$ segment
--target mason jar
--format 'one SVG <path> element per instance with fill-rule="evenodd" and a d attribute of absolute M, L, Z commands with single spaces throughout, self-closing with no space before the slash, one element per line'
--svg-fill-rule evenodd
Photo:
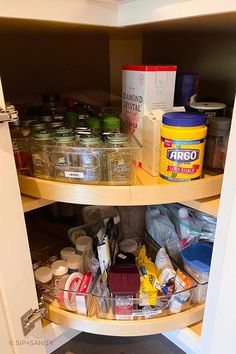
<path fill-rule="evenodd" d="M 79 140 L 80 146 L 85 148 L 81 150 L 80 157 L 80 165 L 84 172 L 84 180 L 91 181 L 100 181 L 101 179 L 101 159 L 102 157 L 100 153 L 101 144 L 102 144 L 100 136 L 88 135 L 81 135 Z"/>
<path fill-rule="evenodd" d="M 130 185 L 132 180 L 132 158 L 131 153 L 129 147 L 129 140 L 128 135 L 121 133 L 108 136 L 108 145 L 107 160 L 108 178 L 109 184 Z"/>
<path fill-rule="evenodd" d="M 48 179 L 52 178 L 52 171 L 51 164 L 49 156 L 50 151 L 52 148 L 52 133 L 48 131 L 42 131 L 40 132 L 34 133 L 32 136 L 31 150 L 32 160 L 33 160 L 34 176 L 39 178 Z"/>
<path fill-rule="evenodd" d="M 53 166 L 53 176 L 56 181 L 67 182 L 77 182 L 78 162 L 78 156 L 76 152 L 76 144 L 75 135 L 71 129 L 59 128 L 61 129 L 56 130 L 53 141 L 54 141 L 54 145 L 50 155 L 50 160 Z"/>

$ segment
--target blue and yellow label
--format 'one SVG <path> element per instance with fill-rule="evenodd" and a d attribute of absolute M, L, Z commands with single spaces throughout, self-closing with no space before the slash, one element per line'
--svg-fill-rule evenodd
<path fill-rule="evenodd" d="M 203 159 L 204 153 L 205 139 L 191 140 L 174 140 L 161 137 L 160 160 L 160 176 L 165 179 L 169 181 L 174 181 L 178 182 L 189 181 L 197 179 L 201 177 L 202 171 Z"/>

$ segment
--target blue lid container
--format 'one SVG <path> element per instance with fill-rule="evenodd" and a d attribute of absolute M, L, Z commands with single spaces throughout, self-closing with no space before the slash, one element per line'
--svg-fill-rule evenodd
<path fill-rule="evenodd" d="M 205 273 L 209 273 L 210 269 L 211 260 L 213 247 L 211 245 L 202 243 L 198 243 L 191 245 L 181 251 L 181 253 L 184 263 L 195 270 L 199 272 Z"/>
<path fill-rule="evenodd" d="M 204 113 L 200 113 L 190 112 L 192 113 L 186 112 L 171 112 L 163 114 L 162 123 L 169 126 L 178 127 L 193 127 L 205 125 L 206 121 L 206 117 Z"/>

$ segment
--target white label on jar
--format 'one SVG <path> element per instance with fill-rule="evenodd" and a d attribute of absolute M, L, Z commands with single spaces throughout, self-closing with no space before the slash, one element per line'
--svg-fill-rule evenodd
<path fill-rule="evenodd" d="M 84 179 L 84 173 L 82 172 L 75 172 L 65 171 L 65 177 L 72 178 Z"/>

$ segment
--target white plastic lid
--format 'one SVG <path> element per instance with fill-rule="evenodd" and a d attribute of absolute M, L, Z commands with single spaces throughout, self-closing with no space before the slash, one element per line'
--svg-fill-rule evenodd
<path fill-rule="evenodd" d="M 178 210 L 179 216 L 179 218 L 183 219 L 187 219 L 189 216 L 188 209 L 184 207 L 183 207 Z"/>
<path fill-rule="evenodd" d="M 53 262 L 51 266 L 52 272 L 54 276 L 61 276 L 67 273 L 68 271 L 68 267 L 66 261 L 62 260 L 58 260 L 58 261 Z"/>
<path fill-rule="evenodd" d="M 41 267 L 37 269 L 36 269 L 34 273 L 35 277 L 36 280 L 42 283 L 48 283 L 52 278 L 52 270 L 48 267 Z"/>
<path fill-rule="evenodd" d="M 81 267 L 83 259 L 81 255 L 76 254 L 74 255 L 73 255 L 67 258 L 67 264 L 69 269 L 73 269 L 73 270 L 77 269 L 77 270 Z"/>
<path fill-rule="evenodd" d="M 194 103 L 190 103 L 190 107 L 195 109 L 204 110 L 216 110 L 223 109 L 227 106 L 223 103 L 211 102 L 192 102 Z"/>
<path fill-rule="evenodd" d="M 61 259 L 66 261 L 68 257 L 76 253 L 76 252 L 74 247 L 66 247 L 64 248 L 60 251 Z"/>
<path fill-rule="evenodd" d="M 82 252 L 86 250 L 88 250 L 92 248 L 92 238 L 88 236 L 82 236 L 76 239 L 76 250 Z"/>
<path fill-rule="evenodd" d="M 130 253 L 134 252 L 138 249 L 139 245 L 137 241 L 134 239 L 126 239 L 122 241 L 121 241 L 119 245 L 119 247 L 122 252 L 126 252 Z"/>

